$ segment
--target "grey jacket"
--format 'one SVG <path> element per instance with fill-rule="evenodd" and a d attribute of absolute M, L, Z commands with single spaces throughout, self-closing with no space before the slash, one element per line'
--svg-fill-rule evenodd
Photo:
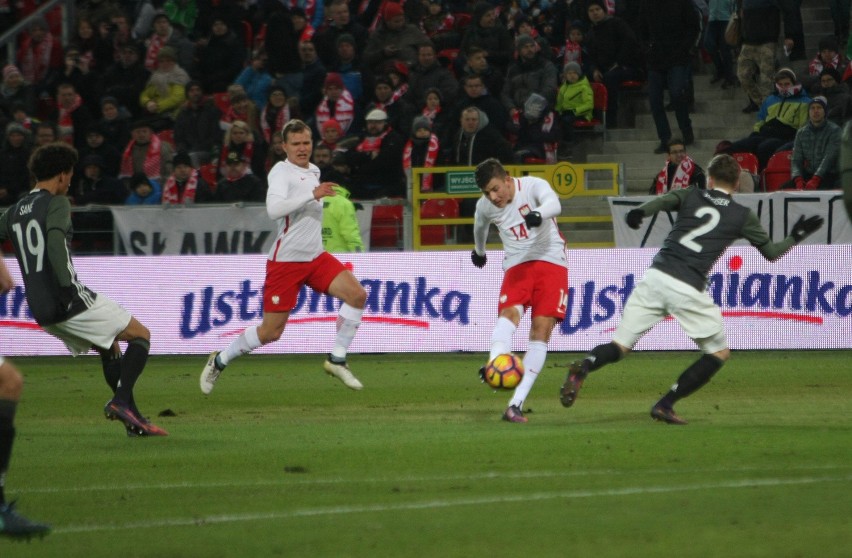
<path fill-rule="evenodd" d="M 791 177 L 794 179 L 799 176 L 806 178 L 815 175 L 822 177 L 838 173 L 838 167 L 841 130 L 839 126 L 827 120 L 822 125 L 816 128 L 810 121 L 797 131 L 794 142 Z"/>

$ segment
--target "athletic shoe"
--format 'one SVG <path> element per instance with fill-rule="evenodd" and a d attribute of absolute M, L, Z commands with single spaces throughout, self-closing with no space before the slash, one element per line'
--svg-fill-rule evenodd
<path fill-rule="evenodd" d="M 523 413 L 519 407 L 514 405 L 508 407 L 502 416 L 502 420 L 509 422 L 518 423 L 524 423 L 528 422 L 528 420 Z"/>
<path fill-rule="evenodd" d="M 324 363 L 324 369 L 328 374 L 337 378 L 343 382 L 348 388 L 355 390 L 359 390 L 363 389 L 363 385 L 354 375 L 348 367 L 345 362 L 339 363 L 332 362 L 329 358 Z"/>
<path fill-rule="evenodd" d="M 568 367 L 568 371 L 566 379 L 561 388 L 559 397 L 562 405 L 567 408 L 571 407 L 577 399 L 580 390 L 587 375 L 582 369 L 580 363 L 576 362 L 572 362 Z"/>
<path fill-rule="evenodd" d="M 129 434 L 130 427 L 132 427 L 137 431 L 137 435 L 156 436 L 167 436 L 168 434 L 165 430 L 152 424 L 146 419 L 138 415 L 123 402 L 114 398 L 105 405 L 104 411 L 106 418 L 110 420 L 119 420 L 123 422 Z"/>
<path fill-rule="evenodd" d="M 211 393 L 219 376 L 223 371 L 215 366 L 215 360 L 219 353 L 218 351 L 214 351 L 209 355 L 208 360 L 202 371 L 200 378 L 200 388 L 203 394 L 207 395 Z"/>
<path fill-rule="evenodd" d="M 14 502 L 7 504 L 0 504 L 0 534 L 8 537 L 28 540 L 33 536 L 43 537 L 49 533 L 51 529 L 49 525 L 36 523 L 18 514 L 14 509 Z"/>
<path fill-rule="evenodd" d="M 668 424 L 680 425 L 684 425 L 688 424 L 687 421 L 678 416 L 672 408 L 666 407 L 658 403 L 650 410 L 650 415 L 653 419 L 664 422 Z"/>
<path fill-rule="evenodd" d="M 484 366 L 478 370 L 478 374 L 481 382 L 485 383 L 486 381 L 485 372 L 486 374 L 486 367 Z"/>

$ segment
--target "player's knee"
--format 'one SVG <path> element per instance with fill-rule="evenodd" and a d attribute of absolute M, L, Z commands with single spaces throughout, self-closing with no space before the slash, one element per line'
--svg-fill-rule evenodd
<path fill-rule="evenodd" d="M 726 348 L 719 351 L 712 353 L 712 355 L 721 361 L 726 362 L 730 358 L 731 354 L 730 349 Z"/>
<path fill-rule="evenodd" d="M 18 401 L 22 393 L 24 381 L 22 375 L 14 365 L 6 360 L 0 367 L 0 399 L 4 399 L 14 401 Z"/>
<path fill-rule="evenodd" d="M 367 294 L 365 289 L 358 283 L 358 288 L 353 291 L 352 295 L 348 296 L 349 300 L 343 301 L 355 308 L 362 309 L 364 308 L 366 304 Z"/>

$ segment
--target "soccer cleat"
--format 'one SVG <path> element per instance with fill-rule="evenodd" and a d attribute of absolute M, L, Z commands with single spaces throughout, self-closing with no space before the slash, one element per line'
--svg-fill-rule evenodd
<path fill-rule="evenodd" d="M 218 351 L 214 351 L 209 355 L 208 360 L 202 371 L 200 378 L 200 388 L 203 394 L 207 395 L 211 393 L 219 376 L 223 371 L 215 366 L 215 360 L 219 353 Z"/>
<path fill-rule="evenodd" d="M 0 504 L 0 535 L 18 539 L 29 539 L 33 536 L 43 537 L 49 533 L 51 529 L 49 525 L 36 523 L 18 514 L 14 509 L 14 502 L 7 504 Z"/>
<path fill-rule="evenodd" d="M 329 358 L 324 363 L 324 369 L 328 374 L 337 378 L 343 382 L 348 388 L 355 390 L 359 390 L 363 389 L 363 385 L 354 375 L 348 367 L 345 362 L 339 363 L 332 362 Z"/>
<path fill-rule="evenodd" d="M 110 420 L 119 420 L 123 422 L 130 437 L 143 435 L 146 436 L 168 436 L 167 432 L 161 428 L 154 425 L 147 420 L 136 413 L 120 400 L 114 399 L 108 402 L 105 406 L 104 411 L 106 418 Z M 132 427 L 134 434 L 129 433 Z"/>
<path fill-rule="evenodd" d="M 668 424 L 681 425 L 685 425 L 689 423 L 677 415 L 673 409 L 662 405 L 658 403 L 650 410 L 650 416 L 655 420 L 664 422 Z"/>
<path fill-rule="evenodd" d="M 567 408 L 571 407 L 576 400 L 582 385 L 588 373 L 583 371 L 579 362 L 572 362 L 568 367 L 568 372 L 565 381 L 560 390 L 560 400 L 562 405 Z"/>
<path fill-rule="evenodd" d="M 529 421 L 524 415 L 520 408 L 513 405 L 508 407 L 502 416 L 502 420 L 509 422 L 518 423 L 525 423 Z"/>
<path fill-rule="evenodd" d="M 486 381 L 486 366 L 482 366 L 478 371 L 478 374 L 481 382 L 485 383 Z"/>

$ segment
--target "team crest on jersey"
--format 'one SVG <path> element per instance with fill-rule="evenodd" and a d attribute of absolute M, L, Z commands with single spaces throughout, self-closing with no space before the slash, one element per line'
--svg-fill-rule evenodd
<path fill-rule="evenodd" d="M 500 299 L 500 303 L 505 303 L 507 299 L 507 295 L 505 294 L 501 294 Z"/>
<path fill-rule="evenodd" d="M 522 216 L 526 216 L 527 215 L 531 212 L 531 207 L 527 204 L 525 204 L 519 208 L 519 211 Z"/>
<path fill-rule="evenodd" d="M 278 304 L 280 299 L 281 298 L 277 295 L 273 295 L 271 298 L 273 304 Z"/>

